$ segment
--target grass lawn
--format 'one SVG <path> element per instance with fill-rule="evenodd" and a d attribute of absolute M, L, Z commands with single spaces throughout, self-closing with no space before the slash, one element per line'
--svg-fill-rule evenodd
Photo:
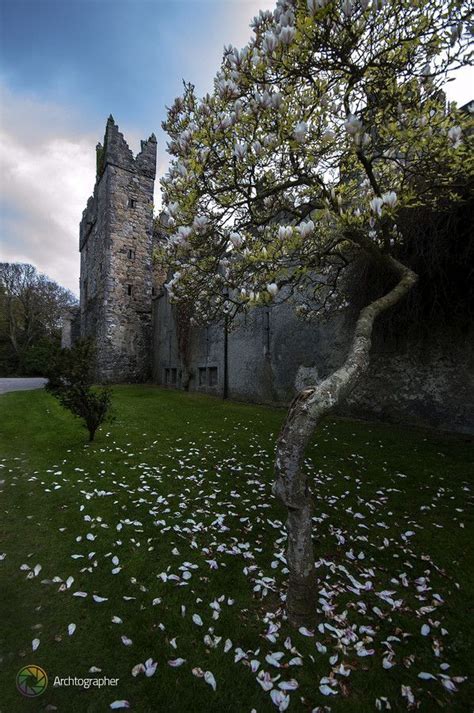
<path fill-rule="evenodd" d="M 111 702 L 124 699 L 138 713 L 245 713 L 283 710 L 346 713 L 384 710 L 457 711 L 471 711 L 473 697 L 472 612 L 474 598 L 472 550 L 472 444 L 465 438 L 444 437 L 396 427 L 345 421 L 325 422 L 306 459 L 315 498 L 314 532 L 318 579 L 318 626 L 314 632 L 294 632 L 284 620 L 281 596 L 286 586 L 284 512 L 271 494 L 273 447 L 285 412 L 144 386 L 114 388 L 115 422 L 101 429 L 91 446 L 80 424 L 43 391 L 9 393 L 0 397 L 0 600 L 2 607 L 0 639 L 0 713 L 55 711 L 62 713 L 108 712 Z M 15 674 L 28 663 L 45 668 L 50 685 L 42 695 L 29 700 L 16 691 Z M 105 677 L 120 679 L 116 687 L 53 687 L 55 677 Z M 70 636 L 67 625 L 77 626 Z"/>

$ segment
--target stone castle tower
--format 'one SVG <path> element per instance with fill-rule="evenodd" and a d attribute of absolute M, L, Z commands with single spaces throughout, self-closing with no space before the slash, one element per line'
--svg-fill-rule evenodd
<path fill-rule="evenodd" d="M 89 199 L 80 224 L 80 336 L 95 338 L 97 353 L 97 380 L 104 383 L 146 381 L 151 374 L 151 335 L 153 275 L 152 264 L 153 236 L 153 199 L 157 146 L 154 134 L 146 141 L 141 141 L 141 150 L 135 158 L 111 115 L 107 122 L 103 145 L 97 144 L 97 174 L 93 195 Z"/>

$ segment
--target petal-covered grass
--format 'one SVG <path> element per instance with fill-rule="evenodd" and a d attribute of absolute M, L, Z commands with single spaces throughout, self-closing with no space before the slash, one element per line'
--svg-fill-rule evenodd
<path fill-rule="evenodd" d="M 91 446 L 81 425 L 44 392 L 19 392 L 0 396 L 0 567 L 2 603 L 0 713 L 53 710 L 81 713 L 120 709 L 119 702 L 141 713 L 176 712 L 327 711 L 349 713 L 384 710 L 467 711 L 472 700 L 472 603 L 474 599 L 472 548 L 472 441 L 390 426 L 346 421 L 328 421 L 321 427 L 306 461 L 315 499 L 314 535 L 318 578 L 317 629 L 292 630 L 284 620 L 282 602 L 286 578 L 284 512 L 271 494 L 273 449 L 284 411 L 143 386 L 114 388 L 115 421 L 100 431 Z M 47 691 L 35 700 L 24 699 L 14 686 L 17 672 L 25 664 L 41 665 L 50 677 Z M 117 687 L 54 687 L 54 678 L 119 678 Z"/>

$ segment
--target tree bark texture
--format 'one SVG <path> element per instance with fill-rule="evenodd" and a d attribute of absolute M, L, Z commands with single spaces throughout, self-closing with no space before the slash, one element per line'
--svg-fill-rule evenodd
<path fill-rule="evenodd" d="M 302 467 L 306 448 L 320 420 L 334 409 L 352 390 L 361 376 L 367 371 L 374 323 L 378 315 L 397 303 L 407 294 L 417 281 L 416 274 L 393 258 L 386 256 L 386 260 L 399 277 L 399 281 L 393 289 L 361 310 L 356 323 L 353 338 L 344 364 L 319 384 L 304 389 L 296 396 L 291 405 L 277 442 L 274 491 L 288 511 L 287 526 L 288 539 L 287 550 L 287 564 L 289 571 L 289 580 L 286 605 L 289 622 L 296 627 L 305 626 L 309 627 L 315 624 L 317 594 L 312 537 L 312 500 L 308 482 Z"/>

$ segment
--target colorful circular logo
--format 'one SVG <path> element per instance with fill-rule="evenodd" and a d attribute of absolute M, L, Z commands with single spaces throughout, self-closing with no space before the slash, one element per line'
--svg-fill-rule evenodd
<path fill-rule="evenodd" d="M 29 665 L 22 668 L 18 673 L 16 679 L 16 684 L 19 691 L 22 695 L 29 697 L 36 697 L 42 694 L 46 689 L 48 682 L 48 678 L 46 672 L 41 667 L 34 665 Z"/>

